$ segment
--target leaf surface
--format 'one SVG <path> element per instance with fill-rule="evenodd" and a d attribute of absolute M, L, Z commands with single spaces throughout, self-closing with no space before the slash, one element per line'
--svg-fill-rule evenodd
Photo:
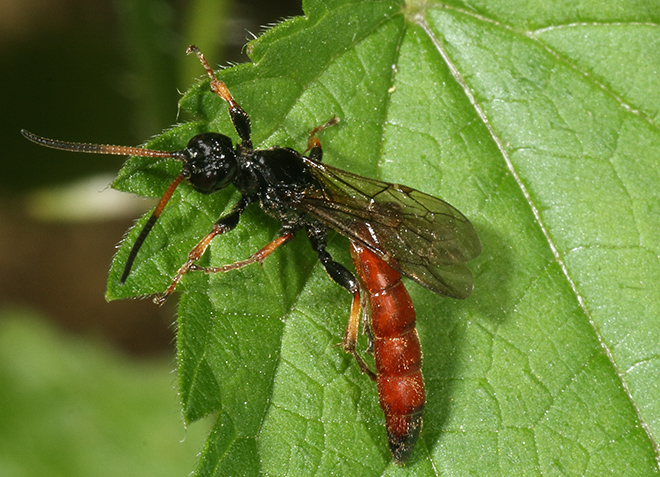
<path fill-rule="evenodd" d="M 608 7 L 599 2 L 448 2 L 305 1 L 306 16 L 287 20 L 247 45 L 253 63 L 222 70 L 220 76 L 252 119 L 254 143 L 260 147 L 279 145 L 304 150 L 309 130 L 336 115 L 342 123 L 321 133 L 326 163 L 375 178 L 402 183 L 447 200 L 473 221 L 480 235 L 484 252 L 474 263 L 475 293 L 465 301 L 448 300 L 411 284 L 423 349 L 428 401 L 423 431 L 409 465 L 399 469 L 391 463 L 375 387 L 336 344 L 341 340 L 351 297 L 326 276 L 302 234 L 259 265 L 215 276 L 191 273 L 182 281 L 178 323 L 179 376 L 184 414 L 189 422 L 215 412 L 218 418 L 201 457 L 198 475 L 304 474 L 377 475 L 386 474 L 511 475 L 534 474 L 619 475 L 658 474 L 660 317 L 660 200 L 658 109 L 660 56 L 660 6 L 623 1 Z M 139 253 L 135 268 L 124 288 L 116 283 L 143 220 L 129 233 L 113 264 L 107 292 L 112 299 L 163 291 L 190 249 L 239 198 L 234 190 L 203 196 L 182 185 Z M 197 131 L 220 131 L 235 138 L 225 107 L 204 81 L 187 92 L 180 105 L 199 121 L 177 126 L 150 143 L 151 147 L 181 149 Z M 220 265 L 247 257 L 274 237 L 279 225 L 256 207 L 246 213 L 237 229 L 215 240 L 202 262 Z M 133 158 L 121 172 L 115 187 L 144 195 L 159 196 L 178 173 L 178 164 Z M 350 265 L 346 240 L 334 235 L 329 250 L 337 260 Z"/>

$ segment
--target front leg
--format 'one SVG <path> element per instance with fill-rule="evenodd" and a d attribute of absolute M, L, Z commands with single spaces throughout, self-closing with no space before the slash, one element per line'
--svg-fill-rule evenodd
<path fill-rule="evenodd" d="M 211 80 L 211 89 L 221 98 L 228 103 L 230 116 L 235 129 L 241 140 L 241 144 L 247 148 L 252 149 L 251 134 L 251 125 L 249 117 L 239 104 L 234 99 L 231 95 L 225 83 L 217 79 L 213 70 L 199 49 L 194 45 L 190 45 L 185 53 L 189 54 L 194 52 L 202 64 Z"/>
<path fill-rule="evenodd" d="M 194 263 L 201 258 L 215 236 L 220 235 L 233 229 L 239 224 L 240 217 L 247 207 L 254 199 L 248 196 L 243 196 L 227 215 L 220 218 L 213 226 L 212 231 L 203 238 L 188 254 L 188 259 L 180 268 L 169 286 L 164 293 L 154 298 L 154 302 L 161 305 L 174 291 L 176 287 L 185 274 L 190 270 Z"/>

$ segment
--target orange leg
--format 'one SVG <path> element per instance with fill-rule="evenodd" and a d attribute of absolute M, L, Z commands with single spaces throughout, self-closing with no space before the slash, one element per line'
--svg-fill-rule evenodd
<path fill-rule="evenodd" d="M 340 120 L 338 117 L 334 116 L 324 124 L 316 127 L 311 130 L 308 137 L 308 142 L 306 152 L 307 152 L 315 148 L 321 148 L 320 140 L 318 139 L 317 134 L 323 130 L 327 128 L 337 124 Z"/>
<path fill-rule="evenodd" d="M 185 53 L 195 53 L 211 80 L 210 87 L 219 97 L 228 103 L 230 116 L 233 124 L 244 146 L 252 149 L 251 137 L 251 127 L 249 117 L 238 103 L 234 99 L 230 93 L 226 85 L 223 81 L 217 79 L 213 70 L 204 56 L 196 46 L 190 45 Z"/>
<path fill-rule="evenodd" d="M 211 89 L 230 105 L 230 107 L 237 107 L 238 105 L 229 92 L 224 82 L 217 79 L 213 70 L 199 49 L 194 45 L 190 45 L 186 51 L 186 54 L 195 53 L 202 64 L 211 80 Z"/>
<path fill-rule="evenodd" d="M 219 267 L 202 267 L 193 263 L 189 268 L 189 270 L 199 270 L 208 273 L 214 273 L 225 272 L 230 270 L 239 269 L 253 263 L 261 263 L 273 252 L 280 246 L 292 239 L 295 235 L 291 232 L 287 232 L 286 234 L 280 236 L 272 241 L 249 257 L 250 258 Z"/>
<path fill-rule="evenodd" d="M 293 238 L 293 232 L 288 232 L 280 236 L 255 253 L 247 259 L 220 267 L 202 267 L 193 263 L 199 260 L 206 250 L 215 236 L 223 233 L 227 230 L 220 225 L 214 224 L 213 230 L 206 236 L 192 249 L 188 255 L 188 259 L 178 271 L 172 282 L 165 292 L 154 299 L 154 303 L 162 304 L 174 291 L 180 281 L 187 272 L 193 270 L 201 270 L 209 273 L 224 272 L 235 269 L 238 269 L 250 264 L 257 262 L 261 263 L 274 251 L 280 246 Z"/>
<path fill-rule="evenodd" d="M 360 318 L 362 314 L 363 308 L 366 304 L 360 299 L 360 292 L 358 288 L 354 293 L 351 310 L 344 337 L 341 344 L 342 348 L 353 356 L 357 363 L 361 371 L 375 381 L 376 379 L 376 374 L 371 370 L 363 359 L 356 350 L 360 322 Z"/>

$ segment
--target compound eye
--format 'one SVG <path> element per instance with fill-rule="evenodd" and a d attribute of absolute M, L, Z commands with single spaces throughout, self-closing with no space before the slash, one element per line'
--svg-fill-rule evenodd
<path fill-rule="evenodd" d="M 236 171 L 236 164 L 229 161 L 218 161 L 213 167 L 200 169 L 193 168 L 189 181 L 197 191 L 204 193 L 211 193 L 224 188 L 231 183 Z"/>

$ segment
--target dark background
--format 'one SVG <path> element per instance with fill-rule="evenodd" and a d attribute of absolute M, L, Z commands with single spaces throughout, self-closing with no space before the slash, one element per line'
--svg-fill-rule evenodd
<path fill-rule="evenodd" d="M 121 158 L 67 153 L 45 149 L 28 142 L 20 134 L 21 127 L 48 137 L 74 141 L 138 145 L 183 118 L 176 116 L 179 95 L 204 74 L 198 64 L 186 61 L 185 47 L 192 42 L 199 46 L 213 65 L 249 61 L 242 48 L 248 40 L 282 18 L 302 14 L 300 1 L 243 0 L 239 2 L 133 0 L 6 0 L 0 3 L 0 89 L 2 96 L 0 198 L 0 308 L 23 309 L 42 315 L 73 334 L 94 335 L 131 354 L 149 356 L 173 352 L 175 299 L 160 308 L 147 299 L 107 303 L 104 298 L 106 276 L 115 248 L 128 228 L 152 203 L 139 199 L 117 199 L 106 187 L 125 159 Z M 61 191 L 80 180 L 101 174 L 98 185 L 87 188 L 87 195 L 74 195 L 73 204 L 88 205 L 98 197 L 110 196 L 105 204 L 80 217 L 69 212 L 70 206 L 57 202 L 53 191 Z"/>

